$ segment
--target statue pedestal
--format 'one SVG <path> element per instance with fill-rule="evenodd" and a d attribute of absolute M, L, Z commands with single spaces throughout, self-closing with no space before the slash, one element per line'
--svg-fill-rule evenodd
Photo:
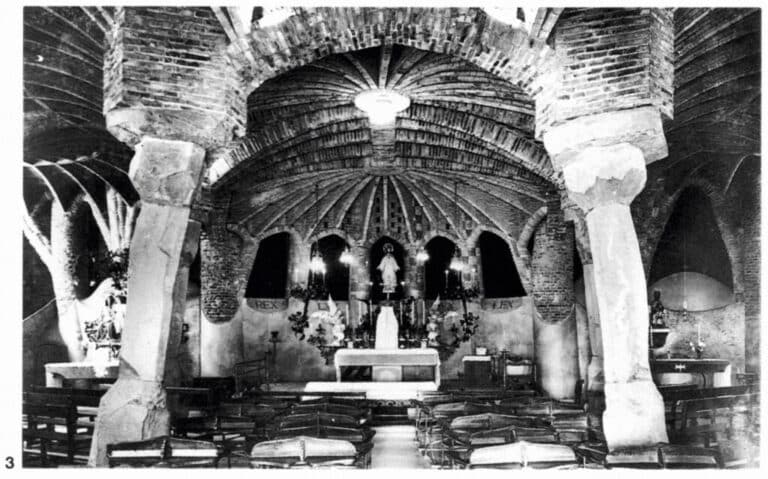
<path fill-rule="evenodd" d="M 399 326 L 392 306 L 383 306 L 377 320 L 376 325 L 375 350 L 385 350 L 398 349 L 398 340 Z"/>

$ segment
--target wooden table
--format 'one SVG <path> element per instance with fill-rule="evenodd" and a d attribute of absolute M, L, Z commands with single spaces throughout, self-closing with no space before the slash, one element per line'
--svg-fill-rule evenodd
<path fill-rule="evenodd" d="M 654 379 L 657 384 L 680 384 L 694 375 L 699 374 L 703 379 L 703 387 L 727 387 L 731 386 L 731 365 L 729 360 L 723 359 L 703 359 L 681 358 L 672 358 L 668 359 L 656 359 L 649 362 Z"/>

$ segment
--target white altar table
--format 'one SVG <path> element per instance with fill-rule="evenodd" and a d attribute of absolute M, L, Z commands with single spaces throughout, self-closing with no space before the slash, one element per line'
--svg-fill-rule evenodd
<path fill-rule="evenodd" d="M 88 381 L 100 381 L 118 378 L 119 362 L 116 360 L 104 363 L 84 362 L 52 363 L 45 364 L 46 380 L 46 387 L 61 387 L 65 385 L 65 381 L 81 380 Z"/>
<path fill-rule="evenodd" d="M 341 349 L 336 352 L 335 363 L 337 382 L 342 382 L 341 367 L 371 366 L 373 382 L 402 382 L 402 368 L 409 366 L 425 366 L 433 368 L 434 374 L 434 382 L 438 387 L 440 383 L 440 361 L 437 350 L 429 349 Z"/>

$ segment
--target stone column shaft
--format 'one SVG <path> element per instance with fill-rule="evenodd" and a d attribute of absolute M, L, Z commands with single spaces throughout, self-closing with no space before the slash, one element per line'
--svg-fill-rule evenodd
<path fill-rule="evenodd" d="M 199 184 L 205 150 L 189 142 L 158 140 L 145 137 L 137 147 L 129 172 L 142 200 L 142 209 L 137 221 L 130 251 L 128 290 L 129 294 L 122 338 L 119 378 L 101 400 L 92 442 L 89 465 L 106 466 L 106 446 L 111 443 L 142 440 L 168 434 L 170 427 L 170 415 L 166 403 L 164 384 L 169 345 L 174 339 L 173 331 L 181 326 L 175 322 L 182 321 L 186 297 L 187 271 L 194 255 L 199 234 L 199 223 L 193 222 L 190 229 L 190 217 L 192 198 Z"/>
<path fill-rule="evenodd" d="M 608 146 L 589 146 L 575 152 L 565 159 L 560 159 L 569 196 L 586 214 L 585 218 L 593 265 L 594 286 L 603 343 L 606 409 L 603 415 L 603 430 L 610 450 L 636 446 L 645 446 L 667 441 L 663 402 L 652 380 L 649 367 L 647 342 L 648 314 L 646 286 L 638 242 L 629 207 L 630 202 L 644 186 L 646 177 L 643 151 L 627 142 Z"/>

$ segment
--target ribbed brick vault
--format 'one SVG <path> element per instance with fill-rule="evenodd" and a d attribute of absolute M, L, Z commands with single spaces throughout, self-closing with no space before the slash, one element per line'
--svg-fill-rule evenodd
<path fill-rule="evenodd" d="M 215 184 L 217 190 L 235 191 L 231 201 L 231 220 L 246 224 L 253 235 L 260 235 L 277 224 L 306 225 L 306 237 L 328 228 L 340 228 L 361 239 L 394 233 L 411 243 L 428 230 L 445 230 L 462 240 L 477 226 L 492 227 L 507 234 L 541 206 L 542 193 L 557 180 L 542 144 L 533 141 L 533 101 L 518 87 L 462 59 L 399 45 L 391 45 L 332 55 L 269 80 L 251 94 L 248 105 L 248 135 L 232 155 L 233 168 Z M 377 88 L 392 90 L 411 99 L 411 106 L 399 114 L 394 126 L 371 126 L 366 115 L 353 104 L 358 93 Z M 381 204 L 396 205 L 402 217 L 387 222 L 393 211 L 371 213 L 377 194 Z M 320 184 L 318 204 L 314 206 L 313 184 Z M 509 223 L 509 208 L 519 221 Z"/>
<path fill-rule="evenodd" d="M 349 58 L 356 58 L 377 85 L 381 63 L 370 65 L 361 59 L 361 50 L 393 44 L 386 80 L 391 83 L 397 69 L 407 67 L 400 86 L 412 75 L 408 84 L 414 104 L 397 122 L 395 161 L 430 161 L 448 169 L 518 178 L 532 176 L 546 180 L 550 173 L 529 137 L 532 119 L 530 98 L 544 85 L 536 81 L 549 62 L 556 60 L 557 45 L 545 44 L 559 17 L 561 9 L 540 9 L 534 18 L 526 18 L 529 33 L 513 30 L 476 8 L 427 9 L 423 8 L 294 8 L 294 15 L 277 26 L 261 26 L 256 16 L 246 30 L 228 8 L 213 8 L 232 55 L 241 57 L 249 72 L 250 88 L 263 87 L 262 94 L 280 87 L 272 79 L 281 74 L 298 83 L 296 68 L 313 68 L 318 81 L 314 95 L 324 106 L 318 111 L 296 102 L 280 106 L 284 98 L 252 95 L 249 134 L 223 160 L 227 165 L 255 159 L 252 183 L 322 169 L 335 170 L 354 166 L 372 147 L 365 117 L 348 101 L 356 89 L 363 89 L 369 79 Z M 758 9 L 675 9 L 675 35 L 674 119 L 665 124 L 670 156 L 651 168 L 681 183 L 692 174 L 705 174 L 727 182 L 742 159 L 759 151 L 760 61 L 759 33 L 760 14 Z M 104 130 L 103 101 L 103 59 L 106 48 L 105 33 L 114 28 L 114 8 L 31 7 L 24 10 L 24 64 L 25 162 L 73 158 L 99 151 L 102 159 L 127 164 L 131 151 Z M 514 100 L 512 109 L 493 108 L 497 97 L 483 105 L 481 93 L 462 105 L 450 101 L 441 84 L 462 83 L 461 76 L 487 83 L 487 90 Z M 463 133 L 444 125 L 446 116 L 453 116 Z M 440 85 L 421 84 L 417 72 Z M 271 121 L 284 113 L 292 115 L 289 120 Z M 226 173 L 226 169 L 211 172 L 214 179 Z M 276 139 L 287 132 L 291 138 L 281 142 Z M 508 88 L 499 87 L 500 79 L 510 82 Z M 321 72 L 313 63 L 331 68 Z M 456 68 L 454 78 L 448 72 L 450 66 Z M 290 156 L 291 150 L 304 156 Z"/>

